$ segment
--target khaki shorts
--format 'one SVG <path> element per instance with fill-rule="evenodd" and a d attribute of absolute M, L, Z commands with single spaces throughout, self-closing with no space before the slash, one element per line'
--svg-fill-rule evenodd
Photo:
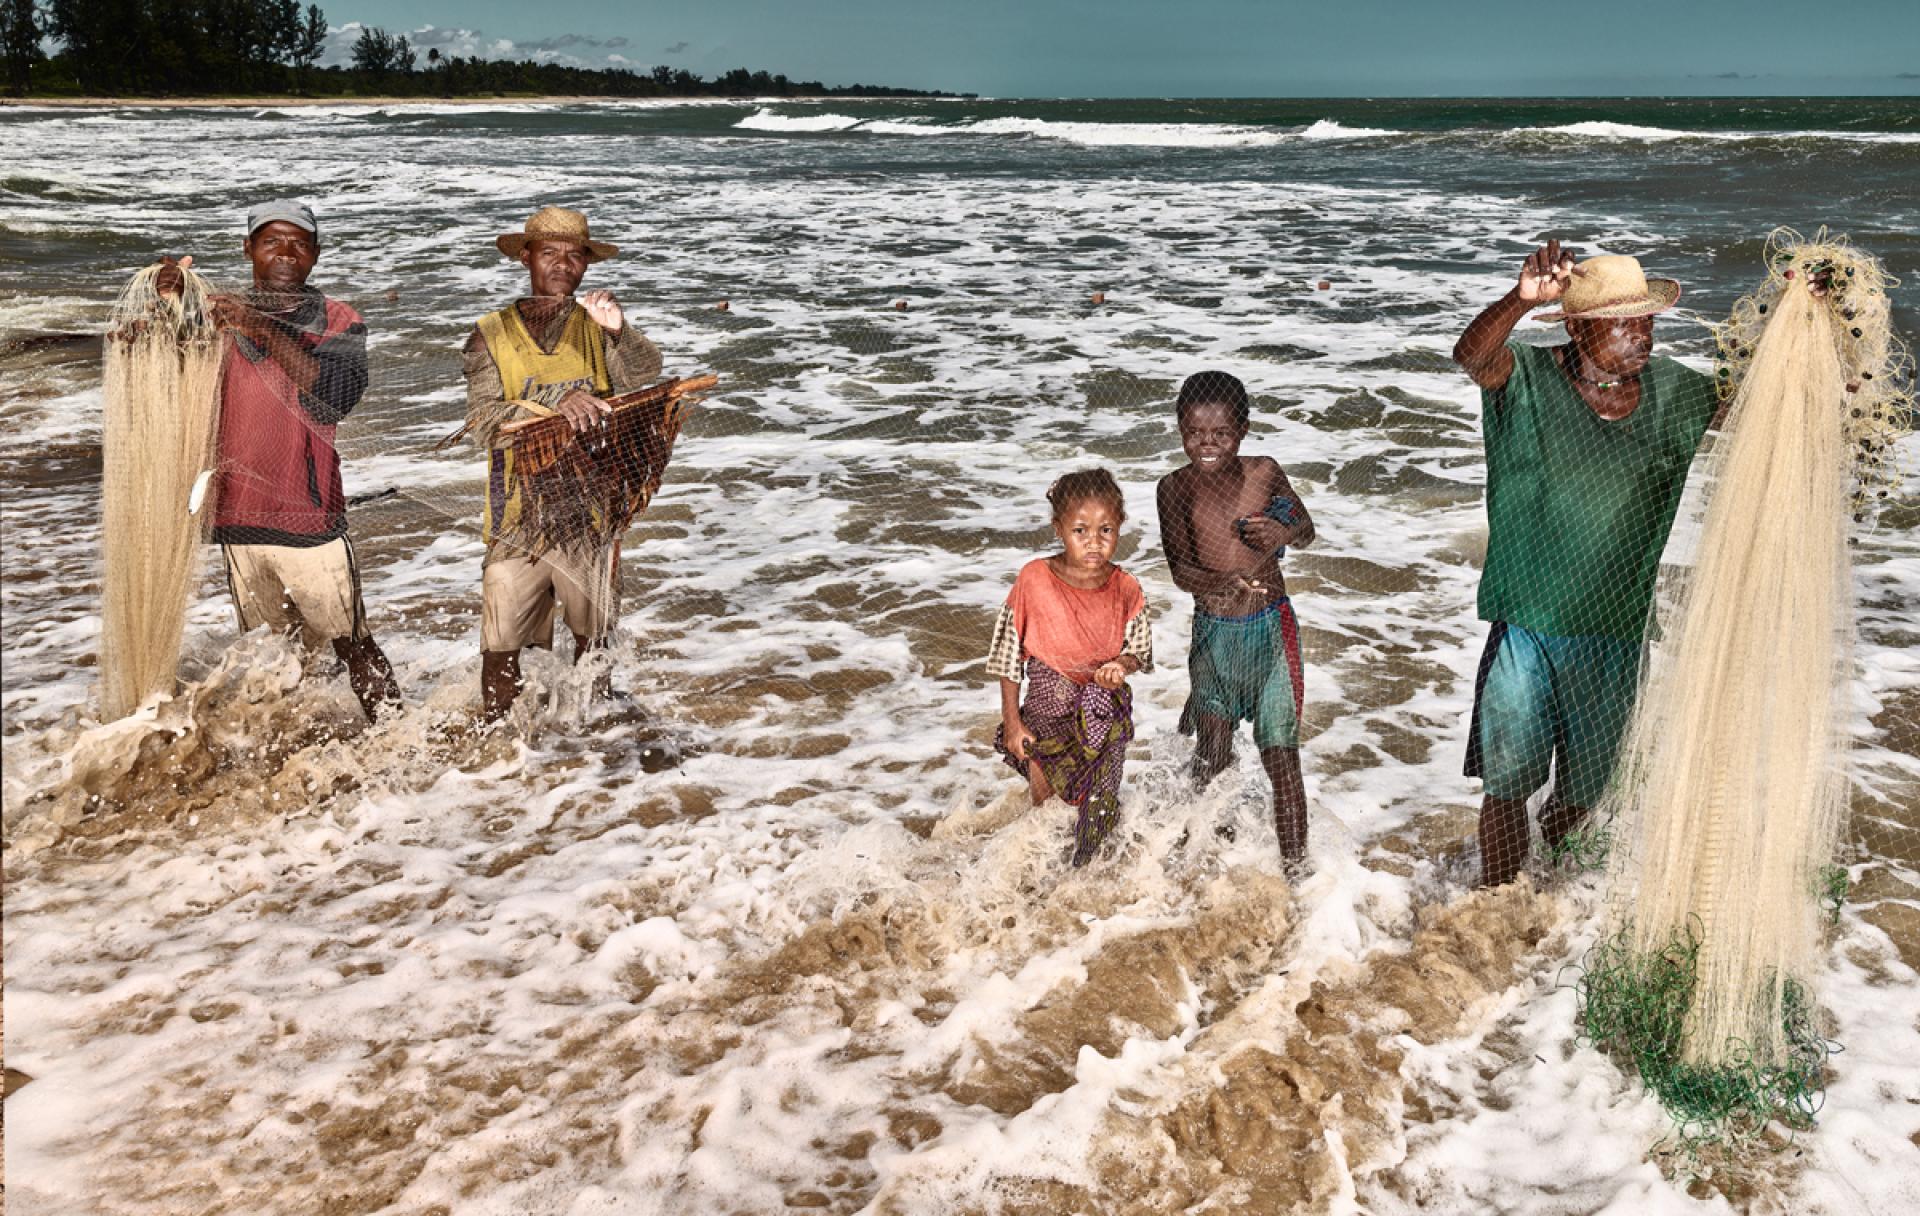
<path fill-rule="evenodd" d="M 482 615 L 483 649 L 490 652 L 511 652 L 526 646 L 551 647 L 556 608 L 572 634 L 599 641 L 609 632 L 619 604 L 619 552 L 614 544 L 584 553 L 550 552 L 536 559 L 496 556 L 484 565 Z"/>
<path fill-rule="evenodd" d="M 242 633 L 264 624 L 279 632 L 299 631 L 309 647 L 337 640 L 369 637 L 356 560 L 350 542 L 343 536 L 320 546 L 305 547 L 271 544 L 223 544 L 228 580 Z"/>

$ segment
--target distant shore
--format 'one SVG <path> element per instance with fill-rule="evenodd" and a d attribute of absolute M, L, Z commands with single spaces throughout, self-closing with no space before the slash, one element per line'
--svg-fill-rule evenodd
<path fill-rule="evenodd" d="M 801 95 L 763 97 L 715 94 L 661 97 L 625 97 L 601 95 L 513 95 L 440 97 L 418 96 L 344 96 L 164 97 L 0 97 L 0 107 L 74 107 L 227 108 L 332 106 L 341 105 L 413 106 L 480 106 L 503 103 L 610 103 L 644 105 L 664 105 L 714 103 L 759 104 L 781 102 L 896 100 L 913 96 L 904 94 L 871 96 Z"/>

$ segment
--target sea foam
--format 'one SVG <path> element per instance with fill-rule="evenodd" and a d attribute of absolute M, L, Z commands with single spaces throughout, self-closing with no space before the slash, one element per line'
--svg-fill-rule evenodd
<path fill-rule="evenodd" d="M 1478 395 L 1444 353 L 1540 233 L 1579 231 L 1642 249 L 1685 239 L 1687 212 L 1648 195 L 1605 212 L 1484 175 L 1463 186 L 1413 140 L 1306 140 L 1307 127 L 1055 122 L 1047 109 L 1002 132 L 836 100 L 848 139 L 732 128 L 736 115 L 808 112 L 749 102 L 637 139 L 638 118 L 540 116 L 541 147 L 380 120 L 141 112 L 102 125 L 39 115 L 8 125 L 20 157 L 82 178 L 7 324 L 76 332 L 97 325 L 110 274 L 166 248 L 231 281 L 245 273 L 227 229 L 256 181 L 298 172 L 333 217 L 316 283 L 363 309 L 385 373 L 340 431 L 350 492 L 399 491 L 352 513 L 371 624 L 398 668 L 409 708 L 369 732 L 333 664 L 259 633 L 240 640 L 211 559 L 178 698 L 121 732 L 98 732 L 89 709 L 98 374 L 84 358 L 34 365 L 0 438 L 6 495 L 7 1062 L 34 1079 L 8 1099 L 8 1196 L 28 1211 L 312 1211 L 330 1202 L 477 1216 L 579 1212 L 992 1207 L 1116 1210 L 1104 1170 L 1151 1211 L 1270 1190 L 1377 1212 L 1573 1209 L 1679 1213 L 1700 1205 L 1645 1160 L 1667 1125 L 1645 1092 L 1579 1041 L 1571 995 L 1555 983 L 1585 944 L 1585 888 L 1471 897 L 1474 791 L 1458 774 L 1484 631 L 1472 603 L 1484 538 Z M 678 369 L 716 369 L 723 387 L 695 410 L 661 492 L 628 536 L 617 683 L 638 711 L 591 711 L 567 654 L 532 653 L 518 729 L 477 731 L 483 454 L 432 449 L 463 413 L 457 350 L 474 319 L 525 289 L 492 240 L 553 200 L 582 207 L 623 255 L 592 269 Z M 1162 564 L 1153 483 L 1181 460 L 1170 404 L 1180 377 L 1203 366 L 1233 371 L 1255 392 L 1249 451 L 1282 459 L 1321 527 L 1317 546 L 1286 557 L 1306 649 L 1306 768 L 1315 874 L 1295 885 L 1279 874 L 1266 782 L 1245 739 L 1228 774 L 1195 795 L 1178 729 L 1193 608 Z M 1139 732 L 1113 855 L 1071 872 L 1062 807 L 1033 809 L 988 748 L 997 707 L 979 658 L 1012 571 L 1051 543 L 1042 491 L 1062 468 L 1114 468 L 1130 510 L 1121 557 L 1154 604 L 1158 667 L 1133 679 Z M 1837 1214 L 1911 1207 L 1911 1143 L 1916 979 L 1879 921 L 1849 905 L 1836 929 L 1834 1012 L 1849 1050 L 1797 1174 L 1758 1183 L 1780 1209 Z M 1920 685 L 1907 637 L 1920 557 L 1911 529 L 1863 537 L 1861 788 L 1879 825 L 1909 814 L 1916 771 L 1903 732 Z M 1085 126 L 1136 140 L 1261 137 L 1162 158 L 1073 142 Z M 1662 348 L 1701 362 L 1709 334 L 1663 321 Z M 1855 866 L 1885 892 L 1920 886 L 1894 858 Z M 0 194 L 0 224 L 34 223 L 46 199 Z M 684 748 L 674 769 L 643 771 L 649 730 Z M 1687 271 L 1690 300 L 1726 287 L 1711 259 Z M 1577 135 L 1552 170 L 1614 154 Z M 874 135 L 904 172 L 864 172 Z M 156 177 L 144 150 L 166 138 L 176 171 Z"/>

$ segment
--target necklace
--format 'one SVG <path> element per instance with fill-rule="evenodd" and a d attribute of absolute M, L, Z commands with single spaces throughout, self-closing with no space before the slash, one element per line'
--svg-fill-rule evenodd
<path fill-rule="evenodd" d="M 1640 377 L 1640 372 L 1614 380 L 1602 380 L 1590 378 L 1580 374 L 1575 357 L 1570 353 L 1562 360 L 1564 369 L 1569 377 L 1577 381 L 1602 390 L 1612 390 L 1627 384 L 1637 382 Z"/>

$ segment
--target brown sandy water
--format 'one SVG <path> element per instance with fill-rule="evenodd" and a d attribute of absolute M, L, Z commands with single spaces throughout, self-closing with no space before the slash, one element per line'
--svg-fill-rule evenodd
<path fill-rule="evenodd" d="M 528 991 L 546 1011 L 530 1044 L 508 1051 L 485 999 L 386 1037 L 331 1028 L 218 979 L 248 951 L 239 924 L 334 921 L 339 931 L 305 945 L 305 962 L 353 986 L 404 970 L 422 936 L 488 920 L 487 896 L 634 829 L 702 832 L 738 801 L 726 782 L 687 776 L 655 789 L 624 788 L 639 771 L 555 742 L 530 757 L 508 736 L 474 733 L 464 670 L 451 671 L 396 723 L 366 731 L 339 683 L 288 645 L 254 637 L 233 650 L 149 722 L 44 740 L 68 765 L 36 793 L 32 822 L 66 841 L 10 866 L 45 899 L 57 875 L 107 868 L 170 837 L 178 848 L 275 847 L 272 836 L 307 817 L 349 818 L 372 801 L 426 798 L 452 820 L 414 826 L 422 841 L 463 839 L 455 876 L 408 885 L 403 863 L 352 860 L 310 880 L 233 889 L 175 912 L 180 930 L 224 920 L 227 935 L 165 995 L 137 995 L 102 1005 L 85 1032 L 102 1043 L 164 1038 L 183 1022 L 218 1044 L 151 1073 L 119 1122 L 76 1150 L 99 1162 L 99 1210 L 443 1212 L 518 1184 L 579 1185 L 629 1169 L 640 1140 L 690 1162 L 741 1142 L 709 1139 L 725 1094 L 769 1056 L 829 1036 L 815 1083 L 792 1077 L 767 1092 L 788 1120 L 820 1129 L 791 1167 L 764 1171 L 785 1206 L 830 1211 L 1333 1211 L 1359 1184 L 1419 1205 L 1394 1168 L 1449 1116 L 1502 1101 L 1494 1089 L 1464 1096 L 1404 1068 L 1409 1044 L 1439 1049 L 1464 1035 L 1517 1068 L 1532 1049 L 1520 1027 L 1485 1019 L 1570 956 L 1580 900 L 1523 886 L 1468 896 L 1445 862 L 1472 828 L 1471 804 L 1450 790 L 1394 829 L 1356 841 L 1367 870 L 1415 885 L 1415 903 L 1373 908 L 1380 941 L 1355 955 L 1302 954 L 1299 895 L 1260 865 L 1224 869 L 1162 826 L 1129 846 L 1117 872 L 1084 879 L 1058 873 L 1059 814 L 1011 794 L 919 823 L 908 878 L 721 934 L 731 957 L 691 976 L 629 963 L 591 992 L 534 972 L 529 956 L 464 963 L 458 980 L 503 995 Z M 1310 661 L 1339 691 L 1310 705 L 1308 736 L 1320 780 L 1432 764 L 1442 720 L 1429 699 L 1464 695 L 1455 667 L 1429 657 L 1453 639 L 1438 623 L 1342 621 L 1337 602 L 1420 594 L 1425 575 L 1339 554 L 1302 554 L 1294 569 Z M 804 765 L 846 762 L 858 736 L 843 725 L 869 697 L 903 690 L 902 673 L 822 640 L 794 654 L 711 668 L 675 688 L 675 710 L 717 756 L 801 765 L 759 799 L 770 808 L 845 808 L 846 786 Z M 1851 904 L 1914 965 L 1915 784 L 1876 764 L 1855 806 L 1861 863 Z M 804 620 L 859 613 L 909 635 L 923 677 L 977 661 L 966 639 L 985 611 L 803 565 L 768 577 L 817 579 Z M 1091 1103 L 1081 1179 L 1019 1163 L 958 1185 L 948 1138 L 987 1119 L 1014 1128 L 1072 1102 Z M 565 935 L 587 957 L 621 927 L 686 914 L 702 897 L 685 879 L 641 876 L 612 883 Z M 671 657 L 717 623 L 696 588 L 657 594 L 648 651 Z M 1074 964 L 986 1027 L 963 1023 L 970 989 L 1068 956 Z M 345 1054 L 354 1060 L 351 1092 L 309 1099 L 260 1081 Z M 1765 1161 L 1729 1163 L 1712 1186 L 1759 1211 L 1792 1180 Z M 1084 1061 L 1181 1044 L 1094 1104 Z M 1917 701 L 1903 693 L 1873 718 L 1878 756 L 1915 754 Z M 851 758 L 877 780 L 914 772 L 953 790 L 944 763 Z M 104 992 L 139 959 L 107 953 L 79 970 L 112 969 L 76 989 Z M 698 1173 L 667 1173 L 675 1210 L 704 1210 Z M 424 522 L 400 506 L 374 554 Z M 552 815 L 530 830 L 515 807 L 558 794 Z M 664 540 L 694 521 L 671 510 L 648 524 Z M 475 775 L 478 797 L 446 795 L 445 774 Z M 1897 984 L 1873 949 L 1854 945 L 1856 963 Z M 236 1101 L 276 1112 L 234 1122 Z M 963 746 L 984 751 L 977 723 Z"/>
<path fill-rule="evenodd" d="M 1905 966 L 1920 972 L 1920 777 L 1894 778 L 1855 788 L 1849 841 L 1858 864 L 1847 899 L 1864 921 L 1885 933 Z M 1920 692 L 1909 690 L 1890 698 L 1872 721 L 1889 751 L 1908 756 L 1920 756 Z M 1887 974 L 1868 952 L 1862 951 L 1863 961 L 1889 983 L 1903 982 Z"/>
<path fill-rule="evenodd" d="M 591 1176 L 620 1162 L 624 1132 L 605 1113 L 652 1091 L 629 1125 L 698 1153 L 709 1106 L 678 1094 L 720 1084 L 766 1038 L 843 1033 L 829 1060 L 867 1077 L 859 1116 L 828 1103 L 819 1125 L 846 1129 L 810 1147 L 821 1164 L 781 1179 L 788 1206 L 837 1211 L 917 1211 L 913 1167 L 875 1170 L 874 1147 L 908 1154 L 938 1139 L 956 1113 L 983 1110 L 1010 1121 L 1073 1087 L 1082 1050 L 1118 1057 L 1131 1044 L 1189 1038 L 1187 1057 L 1116 1098 L 1095 1139 L 1094 1184 L 1048 1184 L 1013 1173 L 989 1185 L 999 1211 L 1063 1204 L 1106 1211 L 1176 1211 L 1207 1200 L 1230 1212 L 1321 1208 L 1349 1175 L 1392 1162 L 1409 1097 L 1389 1036 L 1443 1042 L 1477 1003 L 1506 989 L 1563 913 L 1528 887 L 1423 910 L 1408 942 L 1317 978 L 1288 979 L 1293 895 L 1284 880 L 1254 868 L 1214 875 L 1201 858 L 1145 857 L 1138 864 L 1161 868 L 1150 925 L 1104 934 L 1070 979 L 1051 985 L 1010 1022 L 931 1059 L 916 1041 L 939 1031 L 956 1002 L 950 963 L 964 953 L 973 969 L 1011 975 L 1036 958 L 1085 948 L 1088 927 L 1130 910 L 1138 883 L 1110 879 L 1062 883 L 1047 873 L 1059 809 L 1027 812 L 1016 794 L 973 824 L 970 812 L 934 825 L 934 843 L 1015 840 L 971 864 L 993 882 L 931 881 L 792 928 L 782 944 L 692 981 L 665 982 L 642 966 L 623 973 L 624 1007 L 559 988 L 539 997 L 564 1011 L 540 1031 L 541 1051 L 503 1056 L 490 1044 L 498 1028 L 478 1009 L 419 1038 L 355 1041 L 357 1101 L 265 1096 L 286 1126 L 270 1148 L 235 1148 L 228 1109 L 238 1093 L 213 1059 L 184 1062 L 150 1078 L 136 1115 L 90 1151 L 111 1160 L 98 1179 L 100 1196 L 140 1194 L 173 1210 L 441 1211 L 402 1199 L 425 1181 L 471 1198 L 529 1176 Z M 254 639 L 148 724 L 79 742 L 67 777 L 46 791 L 45 821 L 67 827 L 66 861 L 37 854 L 29 869 L 102 864 L 162 832 L 205 841 L 254 838 L 290 803 L 311 814 L 345 813 L 363 798 L 425 793 L 435 773 L 513 763 L 508 738 L 469 737 L 451 687 L 395 724 L 366 732 L 336 687 L 317 705 L 297 650 Z M 356 862 L 320 881 L 233 895 L 191 909 L 197 918 L 258 899 L 247 919 L 347 915 L 345 936 L 312 946 L 310 961 L 351 982 L 378 979 L 422 929 L 475 911 L 456 883 L 376 898 L 400 867 Z M 839 666 L 836 648 L 819 646 L 810 678 L 758 666 L 717 671 L 679 691 L 683 710 L 710 726 L 779 721 L 777 733 L 718 737 L 721 752 L 825 759 L 851 745 L 847 733 L 819 732 L 892 675 Z M 316 1062 L 350 1044 L 287 1008 L 207 992 L 191 973 L 174 999 L 133 998 L 104 1007 L 89 1033 L 102 1040 L 156 1036 L 180 1017 L 216 1033 L 237 1022 L 222 1055 L 243 1076 L 283 1053 Z M 537 834 L 474 805 L 478 845 L 461 864 L 476 882 L 503 883 L 621 825 L 699 824 L 721 790 L 680 782 L 669 797 L 575 798 Z M 1354 628 L 1311 636 L 1315 663 L 1332 664 L 1359 648 L 1365 673 L 1348 691 L 1356 708 L 1390 710 L 1446 674 L 1380 634 Z M 638 881 L 610 893 L 604 909 L 626 924 L 683 911 L 690 892 Z M 567 783 L 578 770 L 560 753 L 505 779 L 520 800 Z M 453 1150 L 529 1116 L 543 1131 L 476 1157 Z M 1403 871 L 1421 853 L 1398 835 L 1382 842 L 1382 868 Z M 801 804 L 838 793 L 800 782 L 769 800 Z M 803 1121 L 813 1096 L 803 1084 L 778 1098 Z M 510 982 L 523 971 L 488 964 L 468 980 Z M 939 615 L 910 626 L 951 633 Z M 913 1009 L 906 1022 L 880 1016 L 898 1004 Z"/>
<path fill-rule="evenodd" d="M 991 1170 L 968 1211 L 1329 1211 L 1362 1178 L 1392 1189 L 1411 1129 L 1435 1123 L 1462 1098 L 1404 1073 L 1405 1039 L 1429 1048 L 1487 1028 L 1480 1013 L 1568 954 L 1571 906 L 1529 885 L 1465 896 L 1432 869 L 1472 829 L 1471 805 L 1455 796 L 1361 846 L 1369 869 L 1418 881 L 1435 901 L 1384 914 L 1387 940 L 1357 957 L 1300 964 L 1297 896 L 1280 877 L 1255 867 L 1219 872 L 1165 840 L 1136 844 L 1124 874 L 1065 881 L 1049 872 L 1058 810 L 1029 811 L 1018 794 L 926 824 L 958 869 L 737 936 L 740 956 L 696 977 L 663 977 L 638 964 L 618 973 L 619 1001 L 545 982 L 538 1051 L 500 1052 L 497 1025 L 478 1005 L 420 1037 L 349 1039 L 188 972 L 172 998 L 135 997 L 103 1007 L 88 1033 L 103 1041 L 158 1036 L 181 1018 L 226 1037 L 220 1057 L 186 1060 L 151 1077 L 131 1116 L 88 1151 L 111 1161 L 98 1180 L 105 1211 L 154 1210 L 103 1199 L 138 1194 L 181 1211 L 454 1211 L 405 1199 L 423 1189 L 473 1197 L 531 1178 L 587 1178 L 619 1169 L 636 1134 L 699 1154 L 717 1089 L 771 1045 L 835 1034 L 824 1075 L 858 1085 L 860 1101 L 791 1081 L 776 1100 L 797 1122 L 823 1128 L 801 1168 L 772 1176 L 788 1206 L 833 1211 L 912 1212 L 953 1191 L 942 1135 L 983 1115 L 1011 1124 L 1077 1091 L 1084 1050 L 1112 1060 L 1139 1046 L 1181 1041 L 1183 1051 L 1112 1093 L 1087 1139 L 1086 1181 Z M 509 737 L 473 733 L 464 691 L 449 678 L 396 724 L 367 732 L 341 688 L 288 644 L 251 638 L 147 723 L 46 741 L 71 757 L 62 776 L 39 791 L 33 821 L 68 833 L 62 852 L 28 855 L 29 882 L 147 849 L 161 833 L 185 842 L 258 839 L 286 815 L 346 815 L 364 799 L 427 795 L 443 773 L 510 769 L 467 809 L 475 842 L 459 863 L 468 878 L 389 895 L 401 866 L 357 861 L 315 882 L 233 893 L 190 908 L 194 919 L 254 903 L 247 920 L 342 915 L 342 936 L 310 945 L 310 962 L 353 984 L 402 966 L 424 926 L 456 923 L 479 910 L 462 883 L 505 884 L 611 832 L 706 824 L 734 795 L 693 779 L 638 796 L 562 745 L 530 765 Z M 803 656 L 717 669 L 678 688 L 675 703 L 720 755 L 830 762 L 856 743 L 837 722 L 900 678 L 820 642 Z M 1426 657 L 1446 634 L 1352 624 L 1307 629 L 1308 660 L 1336 680 L 1342 708 L 1316 702 L 1307 733 L 1361 732 L 1345 750 L 1317 753 L 1314 768 L 1327 781 L 1382 763 L 1428 764 L 1436 723 L 1408 706 L 1459 684 L 1451 668 Z M 1854 821 L 1863 859 L 1851 902 L 1911 967 L 1916 940 L 1913 785 L 1893 776 L 1862 788 Z M 230 1108 L 243 1091 L 222 1076 L 249 1076 L 282 1053 L 317 1062 L 348 1048 L 357 1060 L 354 1101 L 264 1094 L 286 1125 L 270 1148 L 236 1150 Z M 928 1054 L 972 981 L 1065 953 L 1078 953 L 1073 976 L 1046 985 L 1009 1018 Z M 961 636 L 979 612 L 900 592 L 826 580 L 814 594 L 823 620 L 853 607 L 936 641 Z M 1296 590 L 1314 604 L 1419 591 L 1418 578 L 1359 559 L 1311 554 L 1296 564 Z M 614 926 L 685 913 L 698 893 L 681 882 L 622 882 L 597 904 L 610 919 L 571 930 L 574 946 L 591 951 Z M 1917 701 L 1893 696 L 1871 723 L 1896 756 L 1915 751 Z M 1724 1168 L 1718 1187 L 1747 1201 L 1781 1194 L 1789 1179 L 1764 1163 Z M 649 646 L 669 651 L 691 637 L 705 614 L 663 595 Z M 843 799 L 834 782 L 811 778 L 763 794 L 770 806 L 804 807 Z M 508 805 L 577 786 L 539 831 L 525 831 Z M 469 966 L 465 980 L 510 985 L 528 973 L 525 961 Z M 932 670 L 973 659 L 967 647 L 915 647 Z M 1525 1053 L 1518 1033 L 1483 1039 L 1481 1051 Z M 684 1176 L 674 1184 L 695 1211 L 701 1184 Z M 1897 984 L 1869 949 L 1857 960 Z"/>

